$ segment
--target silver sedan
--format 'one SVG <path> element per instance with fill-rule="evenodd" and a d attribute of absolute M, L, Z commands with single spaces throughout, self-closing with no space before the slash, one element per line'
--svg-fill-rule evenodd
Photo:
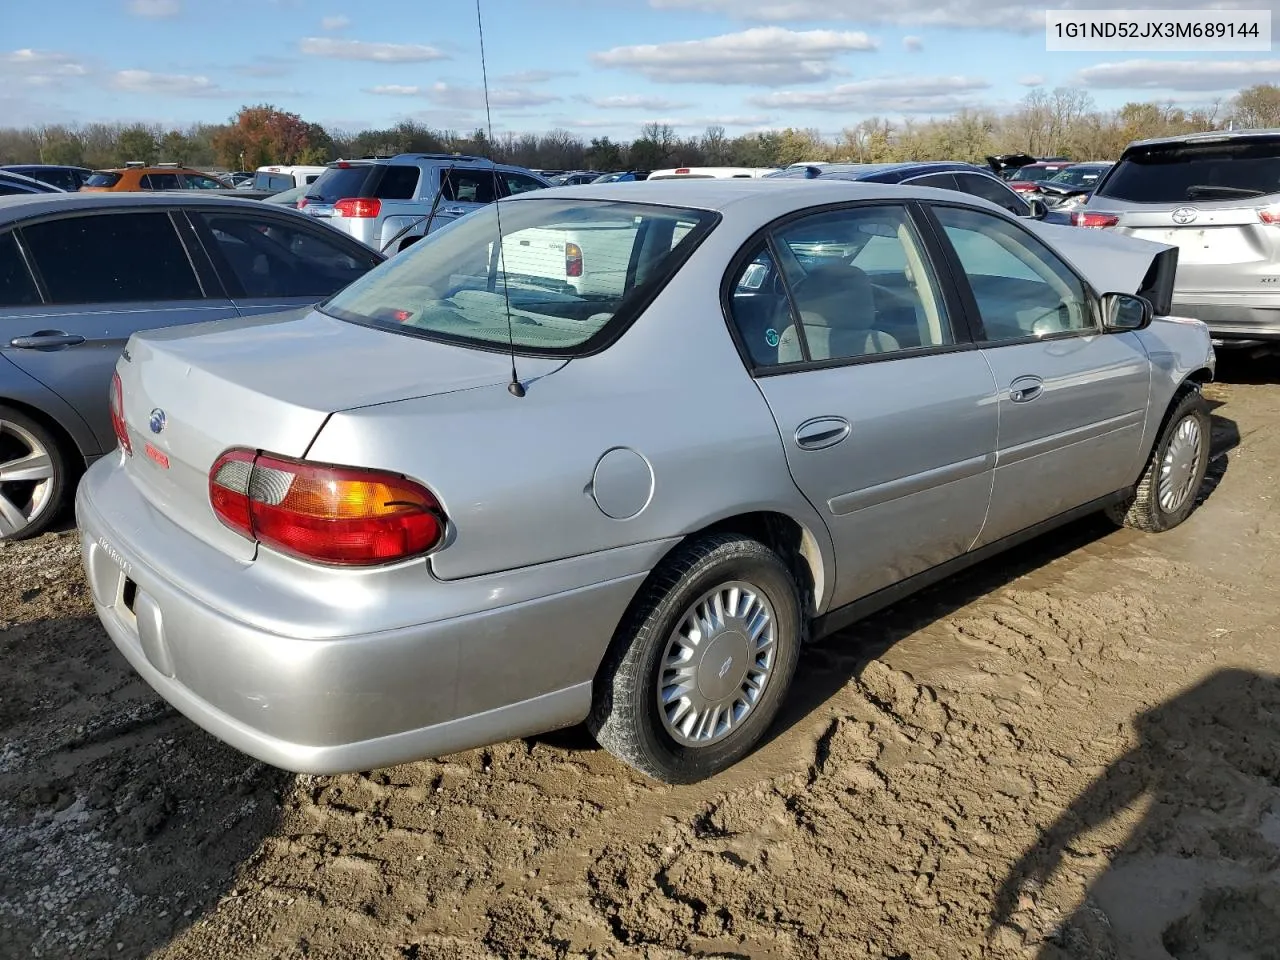
<path fill-rule="evenodd" d="M 218 737 L 268 763 L 299 772 L 360 771 L 583 722 L 619 758 L 665 782 L 696 782 L 743 758 L 773 722 L 792 678 L 801 644 L 1038 533 L 1095 510 L 1142 530 L 1163 531 L 1188 517 L 1207 466 L 1209 418 L 1198 387 L 1213 376 L 1214 356 L 1204 324 L 1167 314 L 1177 251 L 1157 244 L 1016 219 L 994 205 L 956 192 L 875 184 L 734 180 L 581 186 L 515 196 L 447 226 L 311 310 L 134 334 L 118 364 L 111 399 L 117 450 L 90 468 L 76 496 L 86 568 L 101 621 L 134 668 L 177 708 Z"/>

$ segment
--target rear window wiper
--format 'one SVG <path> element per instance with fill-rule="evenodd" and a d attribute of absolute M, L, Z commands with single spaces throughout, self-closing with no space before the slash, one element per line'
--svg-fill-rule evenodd
<path fill-rule="evenodd" d="M 1235 198 L 1252 198 L 1265 195 L 1265 192 L 1261 190 L 1220 185 L 1193 185 L 1186 188 L 1185 194 L 1187 199 L 1208 199 L 1219 197 L 1226 199 Z"/>

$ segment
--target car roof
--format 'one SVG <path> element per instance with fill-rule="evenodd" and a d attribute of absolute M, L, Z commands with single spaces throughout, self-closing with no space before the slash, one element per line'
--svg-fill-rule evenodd
<path fill-rule="evenodd" d="M 1125 149 L 1128 150 L 1148 146 L 1171 144 L 1193 144 L 1203 142 L 1209 143 L 1243 139 L 1280 139 L 1280 128 L 1258 128 L 1252 129 L 1210 131 L 1151 138 L 1131 142 Z"/>
<path fill-rule="evenodd" d="M 935 199 L 944 194 L 954 197 L 955 191 L 941 191 L 934 188 L 839 179 L 744 178 L 740 179 L 691 179 L 592 184 L 569 188 L 555 187 L 522 193 L 499 201 L 504 203 L 559 199 L 582 201 L 598 200 L 661 205 L 721 212 L 747 202 L 765 218 L 770 219 L 788 212 L 828 203 L 881 199 Z M 998 205 L 966 195 L 965 202 L 1003 212 Z"/>
<path fill-rule="evenodd" d="M 874 164 L 829 164 L 816 179 L 839 179 L 852 180 L 867 179 L 879 176 L 896 176 L 899 180 L 918 173 L 965 171 L 989 174 L 989 170 L 962 161 L 902 161 Z"/>
<path fill-rule="evenodd" d="M 227 195 L 217 196 L 204 195 L 194 191 L 157 191 L 153 192 L 74 192 L 0 196 L 0 224 L 51 214 L 89 211 L 108 208 L 189 207 L 203 206 L 237 209 L 260 209 L 260 202 L 254 199 Z M 274 205 L 272 210 L 289 210 L 288 206 Z"/>

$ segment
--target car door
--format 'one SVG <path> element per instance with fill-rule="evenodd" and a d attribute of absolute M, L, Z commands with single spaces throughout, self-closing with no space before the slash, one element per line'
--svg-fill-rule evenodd
<path fill-rule="evenodd" d="M 220 208 L 192 209 L 187 213 L 236 308 L 243 315 L 258 314 L 312 305 L 338 291 L 382 262 L 384 258 L 338 231 L 300 218 L 265 214 L 258 211 L 243 212 Z"/>
<path fill-rule="evenodd" d="M 138 330 L 211 320 L 235 315 L 235 308 L 220 290 L 206 289 L 168 211 L 159 208 L 134 209 L 127 211 L 96 212 L 23 223 L 14 232 L 14 238 L 37 278 L 40 302 L 0 308 L 0 353 L 29 375 L 63 397 L 90 425 L 104 450 L 115 442 L 106 399 L 116 361 L 129 336 Z"/>
<path fill-rule="evenodd" d="M 1140 450 L 1150 387 L 1150 363 L 1137 334 L 1101 332 L 1095 294 L 1063 259 L 1016 222 L 984 211 L 942 204 L 929 204 L 956 259 L 957 271 L 978 328 L 976 335 L 999 388 L 999 434 L 991 508 L 979 542 L 984 545 L 1118 490 L 1133 482 L 1140 465 Z"/>
<path fill-rule="evenodd" d="M 776 421 L 794 482 L 826 520 L 837 553 L 833 606 L 840 606 L 966 552 L 979 534 L 988 508 L 997 429 L 995 388 L 990 369 L 956 323 L 957 302 L 945 294 L 915 218 L 900 204 L 859 204 L 782 223 L 741 258 L 730 288 L 735 335 Z"/>

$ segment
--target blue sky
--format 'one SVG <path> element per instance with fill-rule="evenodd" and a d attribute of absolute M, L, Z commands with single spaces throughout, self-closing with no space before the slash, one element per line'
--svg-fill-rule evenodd
<path fill-rule="evenodd" d="M 684 136 L 718 123 L 733 135 L 760 128 L 815 127 L 829 136 L 869 115 L 928 117 L 966 106 L 1008 108 L 1037 85 L 1085 88 L 1104 109 L 1135 99 L 1160 99 L 1197 107 L 1259 81 L 1280 82 L 1280 60 L 1265 52 L 1228 54 L 1046 53 L 1041 4 L 1018 0 L 594 0 L 482 0 L 494 131 L 537 131 L 563 126 L 583 136 L 633 137 L 645 121 L 668 121 Z M 482 122 L 481 79 L 474 0 L 253 0 L 248 4 L 194 0 L 61 0 L 58 16 L 41 4 L 8 2 L 0 46 L 0 125 L 134 120 L 168 124 L 226 120 L 243 103 L 269 102 L 331 127 L 353 130 L 412 119 L 463 132 Z M 1230 0 L 1217 6 L 1275 10 L 1278 0 Z M 1078 7 L 1102 6 L 1094 0 L 1071 0 Z M 1163 8 L 1197 6 L 1165 0 Z"/>

